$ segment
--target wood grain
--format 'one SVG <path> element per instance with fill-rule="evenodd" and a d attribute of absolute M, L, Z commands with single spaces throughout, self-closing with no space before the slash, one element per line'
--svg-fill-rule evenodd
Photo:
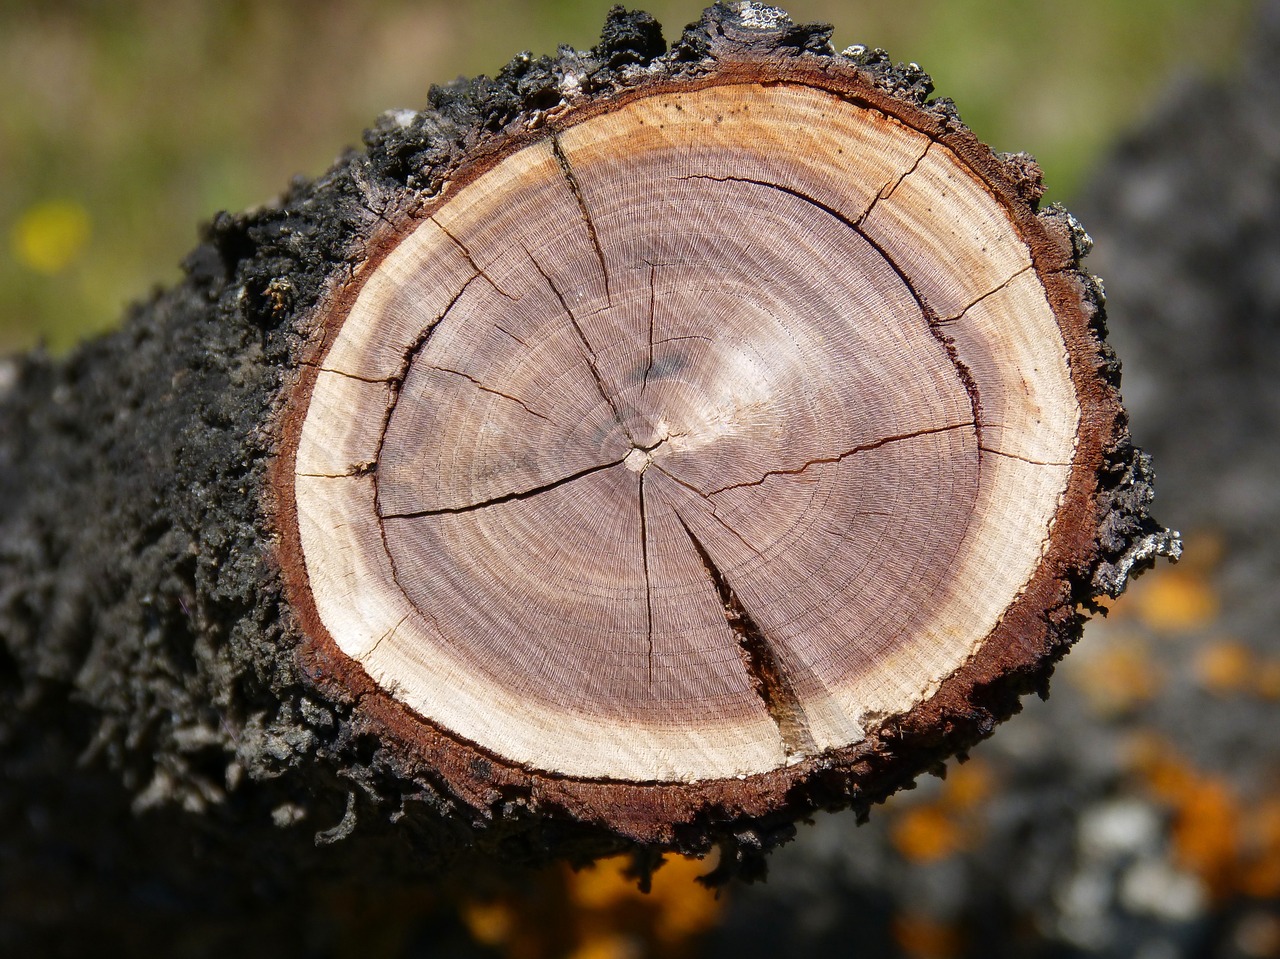
<path fill-rule="evenodd" d="M 586 780 L 677 783 L 750 777 L 861 742 L 889 719 L 911 713 L 975 655 L 1040 569 L 1071 477 L 1082 413 L 1067 344 L 1027 239 L 989 183 L 946 143 L 876 109 L 815 84 L 730 82 L 649 94 L 563 124 L 444 192 L 366 277 L 321 360 L 297 441 L 293 492 L 309 588 L 324 631 L 384 692 L 436 726 L 504 762 Z"/>

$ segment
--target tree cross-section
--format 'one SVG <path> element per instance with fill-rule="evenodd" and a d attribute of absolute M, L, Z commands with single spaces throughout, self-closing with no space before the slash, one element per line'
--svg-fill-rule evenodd
<path fill-rule="evenodd" d="M 535 136 L 518 136 L 458 168 L 435 199 L 387 234 L 343 300 L 322 309 L 324 339 L 294 401 L 283 482 L 295 596 L 314 644 L 335 648 L 405 720 L 397 728 L 412 742 L 420 722 L 433 748 L 468 753 L 561 783 L 725 784 L 778 794 L 834 757 L 866 750 L 883 727 L 930 708 L 942 687 L 973 685 L 964 667 L 1027 641 L 1028 620 L 1061 597 L 1064 570 L 1097 535 L 1093 484 L 1117 417 L 1065 246 L 1019 193 L 1020 181 L 967 135 L 874 86 L 852 63 L 762 58 L 745 49 L 695 79 L 661 79 L 564 109 Z"/>
<path fill-rule="evenodd" d="M 687 849 L 834 805 L 865 805 L 991 731 L 1079 633 L 1080 611 L 1174 541 L 1147 516 L 1146 460 L 1129 445 L 1095 282 L 1078 269 L 1088 238 L 1060 208 L 1038 212 L 1039 172 L 1027 156 L 998 157 L 971 135 L 915 68 L 893 68 L 879 52 L 831 52 L 823 28 L 797 27 L 776 10 L 747 3 L 714 7 L 666 54 L 648 17 L 614 11 L 599 49 L 548 62 L 515 61 L 495 82 L 435 93 L 436 111 L 411 120 L 395 114 L 370 135 L 371 149 L 255 220 L 217 223 L 190 267 L 208 302 L 234 304 L 236 329 L 268 331 L 221 381 L 227 397 L 251 379 L 253 349 L 275 353 L 277 378 L 228 417 L 197 408 L 192 420 L 240 438 L 250 469 L 196 482 L 173 467 L 159 496 L 215 512 L 234 488 L 257 503 L 257 519 L 229 533 L 240 552 L 268 560 L 214 616 L 196 591 L 194 630 L 214 630 L 283 704 L 279 716 L 322 716 L 308 762 L 338 770 L 372 805 L 428 795 L 443 818 L 584 824 L 600 834 Z M 221 354 L 190 333 L 194 370 Z M 280 628 L 274 647 L 251 637 Z M 183 451 L 200 436 L 188 422 Z"/>

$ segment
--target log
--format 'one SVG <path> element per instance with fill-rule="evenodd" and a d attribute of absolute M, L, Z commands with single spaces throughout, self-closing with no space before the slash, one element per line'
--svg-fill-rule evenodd
<path fill-rule="evenodd" d="M 832 52 L 829 27 L 794 25 L 780 10 L 742 3 L 714 6 L 668 50 L 650 17 L 614 9 L 595 50 L 515 60 L 496 77 L 433 90 L 428 111 L 385 115 L 358 152 L 262 211 L 217 217 L 186 262 L 187 280 L 136 309 L 121 331 L 60 360 L 23 357 L 0 401 L 0 625 L 10 682 L 3 739 L 50 736 L 112 769 L 141 807 L 178 807 L 226 822 L 226 842 L 340 815 L 318 842 L 390 833 L 437 866 L 466 849 L 530 858 L 589 855 L 628 844 L 698 853 L 723 843 L 731 863 L 779 841 L 814 810 L 868 806 L 985 736 L 1046 680 L 1097 601 L 1178 542 L 1149 516 L 1150 462 L 1130 443 L 1097 282 L 1079 267 L 1089 238 L 1062 208 L 1039 209 L 1039 170 L 1027 155 L 997 156 L 970 133 L 918 68 L 861 48 Z M 75 719 L 32 728 L 58 699 L 76 702 Z"/>

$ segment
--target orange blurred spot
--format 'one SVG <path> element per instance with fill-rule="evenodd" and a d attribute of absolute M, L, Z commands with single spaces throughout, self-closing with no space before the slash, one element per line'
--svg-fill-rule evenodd
<path fill-rule="evenodd" d="M 911 959 L 950 959 L 961 954 L 964 949 L 964 940 L 960 931 L 953 925 L 918 915 L 904 915 L 895 917 L 892 923 L 892 934 L 900 950 Z"/>
<path fill-rule="evenodd" d="M 1175 856 L 1179 864 L 1198 875 L 1215 898 L 1222 899 L 1235 891 L 1242 848 L 1239 826 L 1244 813 L 1226 780 L 1199 771 L 1178 759 L 1166 743 L 1163 749 L 1153 748 L 1142 760 L 1141 771 L 1146 775 L 1149 787 L 1156 797 L 1174 813 L 1171 836 Z"/>
<path fill-rule="evenodd" d="M 1268 660 L 1258 666 L 1254 679 L 1254 688 L 1257 694 L 1268 699 L 1280 699 L 1280 661 Z"/>
<path fill-rule="evenodd" d="M 1241 891 L 1248 895 L 1263 899 L 1272 899 L 1280 897 L 1280 799 L 1269 799 L 1252 810 L 1245 823 L 1245 847 L 1247 862 L 1242 874 L 1240 883 Z"/>
<path fill-rule="evenodd" d="M 681 856 L 672 856 L 653 876 L 651 895 L 658 913 L 653 930 L 660 941 L 671 943 L 683 940 L 712 928 L 721 916 L 722 904 L 714 892 L 697 882 L 697 878 L 708 872 L 707 864 L 700 860 Z"/>
<path fill-rule="evenodd" d="M 508 905 L 500 901 L 464 903 L 461 909 L 461 918 L 472 938 L 477 943 L 488 946 L 497 946 L 509 940 L 516 924 L 516 915 Z"/>
<path fill-rule="evenodd" d="M 1125 713 L 1150 700 L 1158 694 L 1163 683 L 1163 674 L 1144 646 L 1132 642 L 1099 650 L 1078 660 L 1075 669 L 1069 675 L 1086 696 L 1095 711 L 1106 716 Z"/>
<path fill-rule="evenodd" d="M 1236 873 L 1236 864 L 1240 850 L 1238 827 L 1241 811 L 1226 784 L 1215 779 L 1201 779 L 1181 802 L 1173 830 L 1174 847 L 1180 861 L 1199 875 L 1215 896 L 1222 898 L 1230 893 Z"/>
<path fill-rule="evenodd" d="M 1195 673 L 1200 684 L 1209 691 L 1218 695 L 1229 695 L 1254 687 L 1256 664 L 1252 651 L 1239 641 L 1219 641 L 1206 646 L 1200 651 L 1195 664 Z"/>
<path fill-rule="evenodd" d="M 627 901 L 641 898 L 635 879 L 627 876 L 626 872 L 631 860 L 625 856 L 617 856 L 599 861 L 588 867 L 568 873 L 567 882 L 570 901 L 580 907 L 593 910 L 607 909 Z"/>
<path fill-rule="evenodd" d="M 653 874 L 650 893 L 641 893 L 635 879 L 627 874 L 631 859 L 624 856 L 603 860 L 588 868 L 569 874 L 566 879 L 569 898 L 578 913 L 578 926 L 585 930 L 584 943 L 608 940 L 613 932 L 623 927 L 633 928 L 643 940 L 653 939 L 665 948 L 675 947 L 714 926 L 722 912 L 722 904 L 715 892 L 695 881 L 714 867 L 714 863 L 673 854 Z"/>
<path fill-rule="evenodd" d="M 898 852 L 907 860 L 917 862 L 927 862 L 943 859 L 961 850 L 967 845 L 965 833 L 953 817 L 938 806 L 926 805 L 909 809 L 900 814 L 891 828 L 890 838 Z"/>
<path fill-rule="evenodd" d="M 585 938 L 584 942 L 570 954 L 570 959 L 638 959 L 644 953 L 638 942 L 629 937 L 617 934 L 607 934 Z"/>
<path fill-rule="evenodd" d="M 982 805 L 995 791 L 995 777 L 989 765 L 980 759 L 970 759 L 967 763 L 956 765 L 948 769 L 947 777 L 943 785 L 941 801 L 945 805 L 960 811 L 974 809 Z"/>
<path fill-rule="evenodd" d="M 1214 620 L 1219 610 L 1218 600 L 1203 570 L 1187 566 L 1173 567 L 1164 566 L 1138 582 L 1130 604 L 1143 622 L 1154 630 L 1165 632 L 1175 632 L 1196 629 Z"/>

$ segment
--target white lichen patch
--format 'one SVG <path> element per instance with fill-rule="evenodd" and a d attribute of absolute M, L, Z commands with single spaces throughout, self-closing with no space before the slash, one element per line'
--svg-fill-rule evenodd
<path fill-rule="evenodd" d="M 776 29 L 789 22 L 789 17 L 786 12 L 779 8 L 765 5 L 746 0 L 737 5 L 737 11 L 741 21 L 745 26 L 757 29 L 766 30 Z"/>

